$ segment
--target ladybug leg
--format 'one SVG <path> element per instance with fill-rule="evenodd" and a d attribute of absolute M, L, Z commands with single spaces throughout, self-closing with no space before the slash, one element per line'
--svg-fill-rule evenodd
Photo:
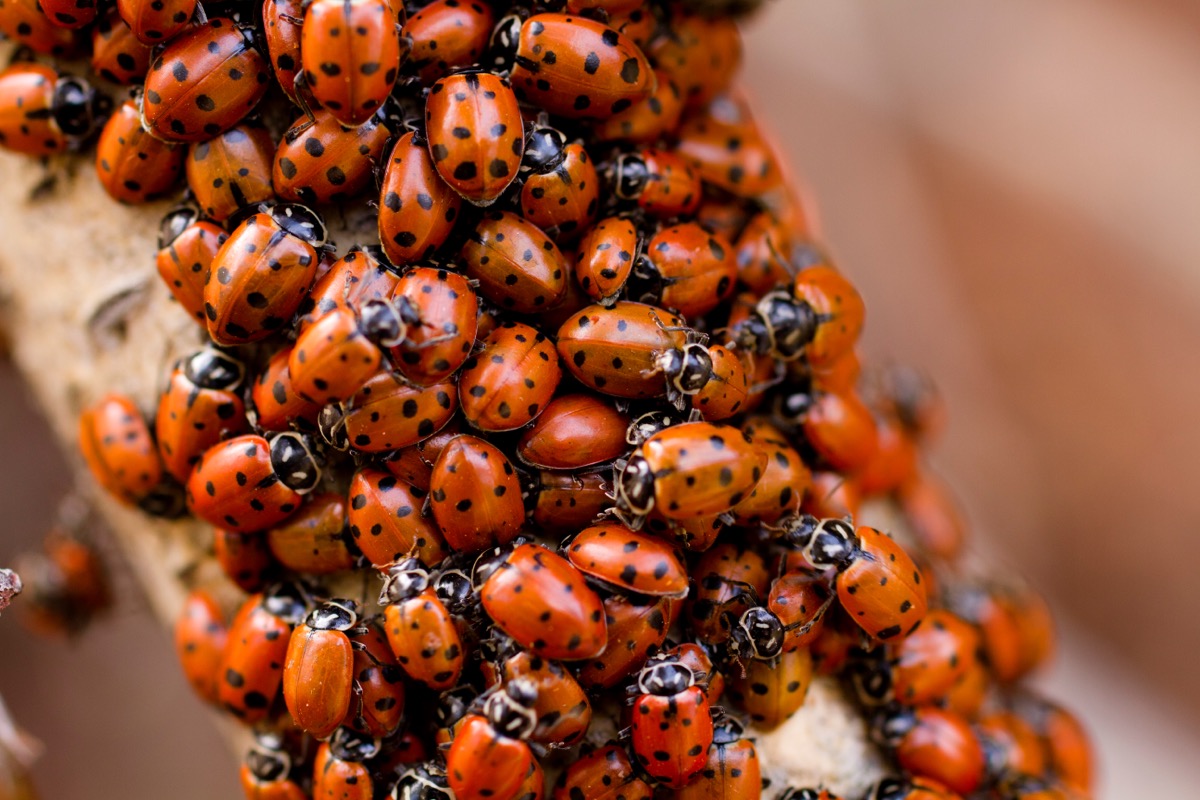
<path fill-rule="evenodd" d="M 206 25 L 209 20 L 208 16 L 201 3 L 197 3 L 194 14 L 194 19 L 197 25 Z"/>
<path fill-rule="evenodd" d="M 306 117 L 304 121 L 288 129 L 285 134 L 285 141 L 290 144 L 315 124 L 315 117 L 310 107 L 311 92 L 303 71 L 299 71 L 294 80 L 293 88 L 296 101 Z"/>

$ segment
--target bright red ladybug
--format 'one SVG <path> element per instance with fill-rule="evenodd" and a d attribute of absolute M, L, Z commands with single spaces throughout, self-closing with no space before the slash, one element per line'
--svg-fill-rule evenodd
<path fill-rule="evenodd" d="M 922 626 L 896 645 L 888 658 L 892 694 L 897 701 L 906 705 L 922 705 L 941 700 L 967 672 L 981 644 L 980 636 L 973 626 L 951 611 L 944 609 L 930 609 Z"/>
<path fill-rule="evenodd" d="M 141 82 L 148 70 L 151 59 L 151 48 L 137 40 L 131 29 L 121 18 L 116 8 L 111 7 L 98 20 L 92 32 L 91 70 L 110 82 L 122 85 L 128 85 Z"/>
<path fill-rule="evenodd" d="M 528 740 L 554 747 L 568 747 L 580 742 L 589 727 L 592 717 L 592 708 L 587 696 L 574 676 L 561 664 L 519 649 L 510 639 L 506 641 L 513 652 L 498 657 L 494 665 L 483 664 L 489 683 L 506 685 L 517 680 L 528 680 L 536 689 L 536 699 L 532 707 L 537 719 L 537 723 Z"/>
<path fill-rule="evenodd" d="M 353 652 L 349 635 L 359 623 L 354 601 L 332 600 L 319 605 L 295 629 L 290 637 L 283 669 L 282 689 L 285 702 L 296 726 L 318 739 L 325 739 L 344 721 L 349 713 L 353 690 Z"/>
<path fill-rule="evenodd" d="M 562 376 L 562 372 L 554 345 L 546 336 L 530 326 L 510 321 L 502 324 L 490 333 L 477 353 L 465 362 L 459 377 L 459 397 L 464 416 L 472 426 L 490 432 L 513 430 L 527 424 L 544 410 L 554 395 Z"/>
<path fill-rule="evenodd" d="M 76 55 L 82 42 L 76 31 L 54 24 L 44 12 L 38 0 L 7 0 L 0 8 L 0 33 L 20 46 L 26 47 L 38 54 L 60 57 L 70 57 Z"/>
<path fill-rule="evenodd" d="M 250 593 L 261 591 L 273 578 L 279 567 L 267 544 L 266 537 L 261 531 L 245 532 L 224 530 L 216 527 L 213 538 L 213 548 L 214 558 L 228 578 L 243 591 Z"/>
<path fill-rule="evenodd" d="M 308 296 L 298 309 L 300 334 L 316 320 L 338 308 L 356 308 L 373 299 L 386 300 L 390 298 L 399 278 L 395 270 L 387 261 L 380 247 L 355 245 L 349 251 L 330 266 L 329 270 L 319 277 L 312 287 Z"/>
<path fill-rule="evenodd" d="M 603 523 L 583 529 L 563 548 L 568 560 L 582 573 L 620 591 L 643 595 L 681 598 L 686 596 L 689 588 L 687 571 L 674 548 L 658 539 L 638 533 L 616 523 Z"/>
<path fill-rule="evenodd" d="M 640 669 L 650 657 L 656 655 L 664 644 L 672 618 L 672 607 L 676 601 L 663 597 L 642 597 L 613 594 L 603 598 L 608 644 L 599 656 L 580 663 L 577 668 L 577 676 L 581 684 L 589 690 L 612 688 Z"/>
<path fill-rule="evenodd" d="M 276 586 L 264 593 L 251 596 L 241 607 L 229 628 L 228 641 L 219 666 L 218 698 L 222 706 L 247 724 L 253 724 L 266 718 L 277 695 L 282 681 L 282 673 L 293 627 L 300 622 L 305 608 L 290 586 Z"/>
<path fill-rule="evenodd" d="M 808 515 L 785 523 L 785 541 L 799 549 L 806 560 L 818 569 L 837 568 L 838 574 L 835 582 L 840 603 L 859 626 L 871 636 L 882 641 L 902 638 L 912 633 L 925 617 L 927 607 L 926 590 L 920 571 L 906 552 L 889 537 L 875 529 L 863 526 L 856 528 L 844 519 L 816 519 Z"/>
<path fill-rule="evenodd" d="M 509 542 L 518 534 L 525 516 L 519 481 L 512 465 L 501 451 L 490 443 L 472 436 L 461 435 L 450 441 L 434 464 L 430 494 L 433 515 L 447 542 L 456 551 L 474 551 Z M 490 487 L 489 491 L 481 492 L 481 487 Z"/>
<path fill-rule="evenodd" d="M 458 407 L 456 388 L 450 381 L 422 388 L 404 384 L 387 371 L 379 371 L 341 406 L 341 426 L 346 446 L 355 451 L 366 453 L 384 453 L 415 444 L 443 429 L 453 417 Z"/>
<path fill-rule="evenodd" d="M 585 292 L 594 300 L 605 306 L 611 306 L 616 302 L 641 252 L 641 239 L 633 221 L 619 217 L 609 217 L 602 220 L 587 232 L 581 241 L 576 254 L 575 277 Z"/>
<path fill-rule="evenodd" d="M 744 675 L 732 675 L 727 695 L 746 714 L 757 729 L 767 731 L 774 730 L 784 723 L 803 705 L 813 674 L 813 659 L 810 650 L 804 647 L 784 652 L 774 661 L 750 660 L 743 662 Z"/>
<path fill-rule="evenodd" d="M 662 70 L 655 69 L 656 87 L 654 92 L 643 100 L 597 124 L 593 127 L 593 135 L 603 141 L 617 141 L 648 145 L 672 136 L 679 125 L 684 109 L 684 99 L 678 84 L 670 74 Z"/>
<path fill-rule="evenodd" d="M 371 564 L 380 570 L 412 552 L 424 564 L 435 567 L 449 554 L 446 543 L 429 512 L 423 507 L 427 492 L 408 484 L 386 471 L 364 466 L 356 472 L 350 483 L 348 520 L 350 533 L 356 545 Z"/>
<path fill-rule="evenodd" d="M 727 16 L 710 18 L 676 9 L 647 50 L 647 54 L 654 59 L 657 66 L 675 79 L 683 93 L 688 108 L 703 108 L 711 100 L 729 87 L 740 66 L 742 49 L 739 27 L 733 19 Z"/>
<path fill-rule="evenodd" d="M 306 89 L 318 103 L 346 127 L 357 127 L 370 119 L 389 96 L 398 76 L 400 64 L 408 52 L 399 39 L 400 20 L 395 9 L 387 0 L 313 0 L 306 7 L 301 34 L 301 61 Z"/>
<path fill-rule="evenodd" d="M 338 492 L 325 492 L 311 496 L 301 509 L 282 523 L 271 527 L 266 533 L 267 543 L 275 559 L 286 568 L 294 572 L 312 575 L 324 575 L 352 569 L 356 560 L 350 549 L 346 536 L 347 518 L 347 504 L 345 496 Z"/>
<path fill-rule="evenodd" d="M 281 199 L 310 204 L 343 202 L 360 194 L 370 184 L 374 165 L 379 162 L 391 134 L 382 112 L 378 112 L 359 126 L 347 130 L 329 111 L 323 109 L 313 112 L 313 122 L 294 138 L 285 134 L 275 154 L 272 178 L 275 191 Z M 302 118 L 296 122 L 297 128 L 306 118 Z"/>
<path fill-rule="evenodd" d="M 319 259 L 318 249 L 324 245 L 326 234 L 324 224 L 316 214 L 303 206 L 281 204 L 246 218 L 234 231 L 213 258 L 204 287 L 205 312 L 210 336 L 220 345 L 240 344 L 264 338 L 284 328 L 300 306 L 315 278 Z"/>
<path fill-rule="evenodd" d="M 83 412 L 79 421 L 79 449 L 94 479 L 111 495 L 127 505 L 136 505 L 151 513 L 168 513 L 165 494 L 160 488 L 164 470 L 148 426 L 141 413 L 129 398 L 118 394 L 109 394 Z"/>
<path fill-rule="evenodd" d="M 674 426 L 654 435 L 633 453 L 617 479 L 617 502 L 634 519 L 642 519 L 654 508 L 669 519 L 681 519 L 721 513 L 735 507 L 761 479 L 767 456 L 754 448 L 746 436 L 736 429 L 702 422 L 694 422 Z"/>
<path fill-rule="evenodd" d="M 202 141 L 213 137 L 236 124 L 255 107 L 269 87 L 270 79 L 266 63 L 255 47 L 252 33 L 228 19 L 216 18 L 182 33 L 163 49 L 154 60 L 145 81 L 142 110 L 144 126 L 153 136 L 168 141 Z"/>
<path fill-rule="evenodd" d="M 446 757 L 446 765 L 450 788 L 458 800 L 515 800 L 534 760 L 533 754 L 526 740 L 536 726 L 537 718 L 533 706 L 536 701 L 537 690 L 530 681 L 518 679 L 492 694 L 484 704 L 483 714 L 470 714 L 461 722 Z"/>
<path fill-rule="evenodd" d="M 430 154 L 437 172 L 448 185 L 469 202 L 481 206 L 491 205 L 516 177 L 523 153 L 525 141 L 523 124 L 516 97 L 505 79 L 489 73 L 467 72 L 448 76 L 437 81 L 429 91 L 426 104 L 426 132 Z"/>
<path fill-rule="evenodd" d="M 121 203 L 139 205 L 171 191 L 182 172 L 185 151 L 183 147 L 166 143 L 150 136 L 142 127 L 136 104 L 127 100 L 109 119 L 98 138 L 95 166 L 100 183 L 110 197 Z"/>
<path fill-rule="evenodd" d="M 583 384 L 602 393 L 630 399 L 665 397 L 682 409 L 684 397 L 698 393 L 712 376 L 712 364 L 701 335 L 686 326 L 681 318 L 650 305 L 621 301 L 608 308 L 602 305 L 589 306 L 565 321 L 558 330 L 558 351 L 568 369 Z"/>
<path fill-rule="evenodd" d="M 697 560 L 691 573 L 694 577 L 694 586 L 684 609 L 695 639 L 709 646 L 725 643 L 732 631 L 731 621 L 735 621 L 759 604 L 759 600 L 768 594 L 770 578 L 765 559 L 755 550 L 728 540 L 713 545 Z"/>
<path fill-rule="evenodd" d="M 380 189 L 378 224 L 380 242 L 389 259 L 398 266 L 404 266 L 430 257 L 447 240 L 461 209 L 462 199 L 439 175 L 424 139 L 417 133 L 409 132 L 398 139 L 384 165 Z"/>
<path fill-rule="evenodd" d="M 403 341 L 390 350 L 392 367 L 413 385 L 427 386 L 444 382 L 466 361 L 474 346 L 478 331 L 478 298 L 470 282 L 461 275 L 441 269 L 417 268 L 408 271 L 400 278 L 392 295 L 393 303 L 407 302 L 416 312 L 418 324 L 410 326 Z"/>
<path fill-rule="evenodd" d="M 277 737 L 260 735 L 257 742 L 246 754 L 239 770 L 239 779 L 247 800 L 308 800 L 309 796 L 294 773 L 291 755 L 285 751 Z"/>
<path fill-rule="evenodd" d="M 693 166 L 705 182 L 740 197 L 756 197 L 778 188 L 782 182 L 782 174 L 771 146 L 762 135 L 744 103 L 730 97 L 717 98 L 704 110 L 687 118 L 678 132 L 677 152 Z"/>
<path fill-rule="evenodd" d="M 702 200 L 702 185 L 699 177 L 687 161 L 673 152 L 651 148 L 645 148 L 635 153 L 623 154 L 617 158 L 608 176 L 609 182 L 617 198 L 635 203 L 640 210 L 656 218 L 663 219 L 694 213 Z"/>
<path fill-rule="evenodd" d="M 411 40 L 409 67 L 415 70 L 421 81 L 429 85 L 457 67 L 466 67 L 478 62 L 486 49 L 494 24 L 494 12 L 487 3 L 458 0 L 435 0 L 412 15 L 405 24 L 401 36 Z"/>
<path fill-rule="evenodd" d="M 208 450 L 195 467 L 187 483 L 188 506 L 195 515 L 216 526 L 236 530 L 261 530 L 277 524 L 298 510 L 305 494 L 311 491 L 320 480 L 320 471 L 309 447 L 302 436 L 291 432 L 272 435 L 270 440 L 258 435 L 248 434 L 227 441 Z"/>
<path fill-rule="evenodd" d="M 654 781 L 675 789 L 683 788 L 704 768 L 709 747 L 713 741 L 714 731 L 709 703 L 692 670 L 677 659 L 668 656 L 652 660 L 640 673 L 637 679 L 632 713 L 631 742 L 634 755 L 642 768 Z"/>
<path fill-rule="evenodd" d="M 610 402 L 590 394 L 562 395 L 551 401 L 533 423 L 522 435 L 516 447 L 517 457 L 524 463 L 544 469 L 577 469 L 614 460 L 626 450 L 625 432 L 630 422 L 629 416 L 618 409 Z"/>
<path fill-rule="evenodd" d="M 582 17 L 563 14 L 538 14 L 522 22 L 517 16 L 503 19 L 493 35 L 493 42 L 511 52 L 503 54 L 512 60 L 512 82 L 521 99 L 552 114 L 566 117 L 602 120 L 627 109 L 649 96 L 654 89 L 654 74 L 645 56 L 630 39 L 600 22 Z"/>
<path fill-rule="evenodd" d="M 301 397 L 293 387 L 288 367 L 292 345 L 285 345 L 272 356 L 249 390 L 255 424 L 264 431 L 279 432 L 296 428 L 307 431 L 316 430 L 316 423 L 321 407 Z"/>
<path fill-rule="evenodd" d="M 174 634 L 176 652 L 185 676 L 199 697 L 207 703 L 217 704 L 220 675 L 219 667 L 227 642 L 228 628 L 218 605 L 209 593 L 198 589 L 189 594 L 175 623 Z"/>
<path fill-rule="evenodd" d="M 156 260 L 157 271 L 177 303 L 202 326 L 206 324 L 204 310 L 204 285 L 211 262 L 228 235 L 220 226 L 200 219 L 196 210 L 187 206 L 168 212 L 161 223 Z"/>
<path fill-rule="evenodd" d="M 599 204 L 600 182 L 595 166 L 581 142 L 571 142 L 558 130 L 540 125 L 531 130 L 521 169 L 527 174 L 521 189 L 520 203 L 523 216 L 555 239 L 571 239 L 595 220 Z"/>
<path fill-rule="evenodd" d="M 985 763 L 984 752 L 977 736 L 965 719 L 954 713 L 931 706 L 883 712 L 875 721 L 871 734 L 877 742 L 893 751 L 899 765 L 910 774 L 930 778 L 961 794 L 970 794 L 983 782 Z"/>
<path fill-rule="evenodd" d="M 878 450 L 879 441 L 876 420 L 856 391 L 833 392 L 815 388 L 802 390 L 780 398 L 778 413 L 780 419 L 800 429 L 807 443 L 823 463 L 844 474 L 856 473 L 869 467 Z M 863 491 L 856 478 L 857 491 Z"/>
<path fill-rule="evenodd" d="M 512 212 L 492 211 L 486 213 L 463 246 L 460 254 L 465 263 L 465 274 L 479 282 L 479 292 L 503 309 L 520 313 L 535 313 L 555 307 L 565 296 L 569 274 L 566 258 L 541 229 Z"/>
<path fill-rule="evenodd" d="M 587 753 L 583 753 L 569 763 L 561 774 L 553 792 L 553 800 L 577 800 L 582 797 L 592 800 L 649 800 L 653 795 L 653 789 L 635 772 L 624 747 L 610 743 Z"/>
<path fill-rule="evenodd" d="M 587 525 L 601 513 L 612 505 L 610 471 L 574 473 L 552 470 L 542 470 L 532 478 L 530 490 L 530 521 L 548 535 L 568 535 Z"/>
<path fill-rule="evenodd" d="M 780 621 L 784 635 L 781 647 L 784 652 L 809 645 L 819 637 L 824 627 L 824 616 L 833 599 L 833 592 L 827 581 L 820 577 L 804 572 L 789 572 L 775 578 L 772 582 L 766 605 L 767 610 Z"/>
<path fill-rule="evenodd" d="M 757 798 L 762 790 L 761 770 L 756 749 L 752 740 L 746 737 L 742 725 L 732 718 L 725 717 L 715 724 L 713 742 L 709 747 L 706 762 L 697 780 L 678 791 L 677 796 L 685 800 L 725 800 L 729 798 Z"/>
<path fill-rule="evenodd" d="M 582 574 L 564 558 L 541 546 L 527 543 L 519 545 L 498 563 L 483 583 L 480 592 L 483 608 L 496 624 L 523 647 L 540 656 L 556 660 L 575 661 L 593 658 L 603 651 L 607 640 L 603 607 L 600 597 L 585 582 Z"/>
<path fill-rule="evenodd" d="M 456 686 L 464 665 L 465 654 L 458 630 L 450 613 L 430 584 L 428 573 L 416 558 L 407 558 L 390 567 L 379 600 L 385 606 L 385 630 L 389 644 L 400 666 L 409 677 L 438 692 Z"/>
<path fill-rule="evenodd" d="M 383 631 L 377 623 L 369 620 L 363 622 L 350 636 L 353 653 L 354 687 L 350 715 L 344 724 L 363 734 L 378 737 L 387 737 L 396 733 L 403 721 L 406 698 L 404 673 L 399 666 Z M 424 755 L 418 752 L 409 752 L 406 760 L 416 760 Z M 410 743 L 420 747 L 420 739 Z"/>
<path fill-rule="evenodd" d="M 35 63 L 15 62 L 0 72 L 0 145 L 12 151 L 32 156 L 45 156 L 61 154 L 77 149 L 96 129 L 108 109 L 108 99 L 81 79 L 56 72 L 53 68 Z"/>
<path fill-rule="evenodd" d="M 140 42 L 147 45 L 157 45 L 168 41 L 183 32 L 192 18 L 197 6 L 197 0 L 117 0 L 116 5 L 119 14 Z"/>
<path fill-rule="evenodd" d="M 272 185 L 271 166 L 275 151 L 275 145 L 268 130 L 261 123 L 244 121 L 210 140 L 196 143 L 189 148 L 186 164 L 188 185 L 196 202 L 207 217 L 217 221 L 225 221 L 242 208 L 273 200 L 276 192 Z"/>
<path fill-rule="evenodd" d="M 362 736 L 346 728 L 339 728 L 329 741 L 321 744 L 317 749 L 313 769 L 312 797 L 324 800 L 373 800 L 375 794 L 370 770 L 364 762 L 375 757 L 379 751 L 379 741 L 372 738 Z"/>
<path fill-rule="evenodd" d="M 653 269 L 648 295 L 654 300 L 686 317 L 705 315 L 732 294 L 737 275 L 737 269 L 732 247 L 722 235 L 710 233 L 693 221 L 661 230 L 647 243 L 645 253 Z"/>
<path fill-rule="evenodd" d="M 240 362 L 215 349 L 204 349 L 179 362 L 168 379 L 168 384 L 159 401 L 155 424 L 157 445 L 167 471 L 179 481 L 186 481 L 195 465 L 206 451 L 224 439 L 242 432 L 246 427 L 244 404 L 239 391 L 244 377 L 244 368 Z"/>
<path fill-rule="evenodd" d="M 297 339 L 291 353 L 288 366 L 294 389 L 303 397 L 320 405 L 347 401 L 381 370 L 385 350 L 404 340 L 409 325 L 417 322 L 415 310 L 405 304 L 398 306 L 389 301 L 372 299 L 357 307 L 339 307 L 321 316 L 309 325 Z"/>
<path fill-rule="evenodd" d="M 290 100 L 297 102 L 296 85 L 301 69 L 301 34 L 305 9 L 304 0 L 263 0 L 262 17 L 265 42 L 270 65 L 278 84 Z"/>

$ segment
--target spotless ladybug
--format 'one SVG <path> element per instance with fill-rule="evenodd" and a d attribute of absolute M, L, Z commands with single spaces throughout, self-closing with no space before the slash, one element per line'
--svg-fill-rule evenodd
<path fill-rule="evenodd" d="M 416 558 L 406 558 L 387 568 L 385 583 L 379 599 L 385 607 L 385 630 L 389 644 L 401 668 L 411 678 L 439 692 L 456 686 L 464 666 L 465 655 L 461 638 L 451 614 L 430 584 L 429 573 Z"/>
<path fill-rule="evenodd" d="M 242 432 L 246 427 L 244 403 L 239 391 L 244 377 L 244 367 L 239 361 L 215 349 L 203 349 L 180 361 L 170 375 L 167 386 L 159 401 L 155 424 L 157 445 L 167 471 L 181 482 L 186 481 L 195 465 L 206 451 L 224 439 Z"/>
<path fill-rule="evenodd" d="M 109 107 L 108 99 L 80 78 L 60 73 L 49 67 L 38 63 L 16 62 L 0 72 L 0 145 L 12 151 L 32 156 L 47 156 L 65 153 L 78 148 L 99 126 Z"/>
<path fill-rule="evenodd" d="M 642 769 L 656 782 L 674 789 L 681 789 L 703 770 L 714 734 L 710 705 L 692 670 L 677 659 L 667 656 L 653 658 L 642 670 L 631 690 L 635 697 L 632 710 L 631 743 L 634 755 Z"/>
<path fill-rule="evenodd" d="M 516 96 L 506 80 L 494 74 L 470 71 L 450 75 L 439 80 L 431 87 L 427 96 L 425 117 L 429 151 L 438 174 L 456 192 L 474 205 L 487 206 L 495 202 L 517 175 L 525 144 L 524 127 Z"/>
<path fill-rule="evenodd" d="M 458 728 L 446 757 L 446 766 L 450 789 L 458 800 L 515 800 L 535 760 L 527 740 L 537 725 L 537 715 L 533 708 L 537 697 L 537 687 L 528 679 L 515 679 L 491 694 L 485 701 L 482 714 L 469 714 Z"/>
<path fill-rule="evenodd" d="M 344 722 L 350 710 L 354 682 L 352 645 L 349 636 L 359 623 L 356 604 L 348 600 L 331 600 L 317 606 L 291 634 L 283 667 L 282 688 L 284 700 L 296 726 L 318 739 L 325 739 Z"/>
<path fill-rule="evenodd" d="M 347 519 L 347 504 L 345 495 L 339 492 L 324 492 L 310 496 L 300 510 L 266 532 L 267 543 L 275 559 L 288 570 L 309 575 L 325 575 L 352 569 L 356 559 L 350 548 L 346 535 Z"/>
<path fill-rule="evenodd" d="M 630 421 L 628 415 L 615 407 L 613 403 L 592 394 L 563 394 L 551 401 L 533 423 L 523 433 L 516 447 L 517 456 L 523 463 L 545 469 L 564 469 L 573 470 L 613 460 L 626 451 L 625 433 Z"/>

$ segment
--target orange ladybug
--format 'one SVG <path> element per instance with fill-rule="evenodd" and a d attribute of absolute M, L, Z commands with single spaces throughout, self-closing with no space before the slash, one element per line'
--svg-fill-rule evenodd
<path fill-rule="evenodd" d="M 304 614 L 304 605 L 290 586 L 279 585 L 249 598 L 241 607 L 229 627 L 228 643 L 222 655 L 218 669 L 219 683 L 216 694 L 221 706 L 247 724 L 253 724 L 266 718 L 279 691 L 293 626 L 300 622 Z"/>
<path fill-rule="evenodd" d="M 478 551 L 490 546 L 510 542 L 518 533 L 525 516 L 519 481 L 512 464 L 500 450 L 490 443 L 470 435 L 460 435 L 450 441 L 435 462 L 430 484 L 430 496 L 433 515 L 451 549 L 462 551 Z M 480 493 L 480 487 L 491 487 L 490 491 Z"/>
<path fill-rule="evenodd" d="M 448 552 L 446 543 L 430 514 L 423 506 L 427 492 L 407 483 L 386 471 L 371 467 L 363 467 L 356 472 L 350 483 L 348 519 L 350 534 L 355 544 L 372 565 L 381 570 L 412 551 L 425 565 L 435 566 L 445 558 Z"/>
<path fill-rule="evenodd" d="M 108 99 L 79 78 L 59 73 L 50 67 L 37 63 L 15 62 L 0 72 L 0 145 L 9 150 L 31 156 L 47 156 L 65 153 L 77 148 L 95 131 L 108 109 Z M 20 4 L 14 3 L 4 9 L 6 13 Z"/>
<path fill-rule="evenodd" d="M 246 430 L 244 403 L 239 390 L 244 377 L 244 367 L 239 361 L 214 349 L 203 349 L 179 362 L 168 379 L 168 384 L 160 399 L 155 419 L 155 432 L 159 453 L 168 472 L 179 481 L 185 482 L 204 452 L 224 439 Z"/>
<path fill-rule="evenodd" d="M 550 403 L 563 375 L 554 345 L 544 334 L 525 324 L 508 321 L 495 328 L 482 343 L 480 349 L 464 363 L 458 382 L 459 398 L 464 417 L 474 427 L 491 432 L 507 431 L 525 426 L 540 414 Z"/>
<path fill-rule="evenodd" d="M 450 788 L 458 800 L 515 800 L 533 765 L 534 756 L 526 740 L 536 726 L 536 714 L 533 708 L 538 690 L 529 680 L 517 679 L 491 695 L 485 703 L 482 714 L 470 714 L 462 722 L 446 755 L 446 770 Z"/>
<path fill-rule="evenodd" d="M 494 74 L 479 72 L 466 72 L 446 76 L 432 85 L 427 96 L 425 117 L 429 151 L 438 174 L 456 192 L 474 205 L 487 206 L 495 202 L 517 175 L 525 145 L 524 128 L 516 97 L 507 80 Z"/>
<path fill-rule="evenodd" d="M 184 601 L 184 606 L 176 621 L 174 633 L 176 651 L 185 676 L 202 700 L 214 704 L 218 703 L 219 669 L 228 636 L 228 629 L 219 607 L 210 594 L 202 590 L 193 590 Z"/>
<path fill-rule="evenodd" d="M 352 647 L 349 634 L 358 624 L 356 603 L 348 600 L 332 600 L 318 606 L 291 632 L 283 668 L 282 687 L 284 700 L 296 726 L 318 739 L 325 739 L 345 721 L 350 711 L 354 680 Z"/>
<path fill-rule="evenodd" d="M 219 222 L 227 220 L 242 208 L 274 200 L 277 187 L 273 186 L 271 167 L 275 154 L 275 145 L 267 128 L 258 122 L 244 121 L 207 141 L 196 142 L 189 147 L 186 163 L 187 182 L 196 202 L 207 217 Z"/>
<path fill-rule="evenodd" d="M 184 148 L 163 142 L 150 136 L 142 127 L 137 108 L 133 102 L 127 101 L 108 119 L 97 141 L 96 172 L 101 184 L 110 197 L 118 202 L 128 204 L 141 204 L 167 193 L 173 188 L 182 171 L 185 152 Z"/>
<path fill-rule="evenodd" d="M 480 294 L 504 309 L 520 313 L 535 313 L 555 307 L 564 298 L 569 277 L 568 264 L 563 254 L 544 232 L 534 224 L 511 212 L 491 211 L 484 215 L 460 250 L 467 276 L 478 281 Z"/>
<path fill-rule="evenodd" d="M 464 663 L 465 655 L 460 635 L 449 611 L 430 585 L 428 573 L 417 559 L 407 558 L 388 568 L 385 584 L 380 596 L 380 602 L 385 605 L 385 631 L 388 641 L 401 669 L 411 678 L 435 690 L 445 690 L 457 685 Z"/>

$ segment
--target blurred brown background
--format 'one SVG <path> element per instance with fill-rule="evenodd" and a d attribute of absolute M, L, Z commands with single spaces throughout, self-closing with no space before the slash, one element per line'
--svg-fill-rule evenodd
<path fill-rule="evenodd" d="M 955 486 L 989 557 L 1015 564 L 1052 598 L 1067 644 L 1045 683 L 1094 725 L 1105 760 L 1103 797 L 1193 796 L 1200 781 L 1200 683 L 1192 676 L 1200 648 L 1200 583 L 1192 577 L 1200 556 L 1195 530 L 1200 522 L 1200 423 L 1200 173 L 1200 6 L 1183 0 L 1006 0 L 1002 3 L 854 0 L 778 0 L 747 30 L 745 78 L 797 170 L 815 190 L 831 249 L 869 301 L 868 353 L 923 367 L 938 380 L 949 402 L 951 423 L 936 455 L 940 471 Z M 187 693 L 166 637 L 146 615 L 126 577 L 116 618 L 68 647 L 31 640 L 7 617 L 0 621 L 0 690 L 22 722 L 52 745 L 36 770 L 46 798 L 236 797 L 232 765 L 207 715 Z M 0 492 L 0 564 L 41 537 L 64 483 L 61 463 L 11 373 L 0 379 Z"/>

